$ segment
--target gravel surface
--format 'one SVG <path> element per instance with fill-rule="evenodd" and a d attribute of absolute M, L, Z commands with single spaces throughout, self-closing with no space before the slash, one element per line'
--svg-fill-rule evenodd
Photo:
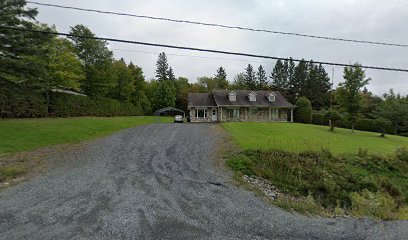
<path fill-rule="evenodd" d="M 408 239 L 408 221 L 386 222 L 375 222 L 370 220 L 330 219 L 311 217 L 290 213 L 265 203 L 253 193 L 237 187 L 232 183 L 230 173 L 214 165 L 215 152 L 226 135 L 217 125 L 201 124 L 155 124 L 125 130 L 108 137 L 94 141 L 82 149 L 66 153 L 59 157 L 58 166 L 46 175 L 0 192 L 0 239 Z"/>

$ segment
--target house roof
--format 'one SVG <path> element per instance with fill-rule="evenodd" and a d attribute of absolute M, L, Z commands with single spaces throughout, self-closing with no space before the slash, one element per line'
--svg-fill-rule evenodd
<path fill-rule="evenodd" d="M 233 91 L 229 90 L 214 90 L 213 94 L 216 102 L 217 106 L 252 106 L 256 107 L 267 106 L 286 107 L 291 108 L 295 106 L 290 103 L 282 96 L 280 92 L 274 91 L 264 91 L 242 90 L 233 90 L 237 94 L 236 101 L 229 101 L 228 96 L 229 93 Z M 253 92 L 257 94 L 256 101 L 249 101 L 248 95 Z M 275 95 L 275 101 L 271 102 L 268 100 L 268 96 L 272 93 L 276 94 Z"/>
<path fill-rule="evenodd" d="M 188 98 L 188 106 L 206 107 L 213 106 L 217 106 L 215 101 L 214 99 L 214 95 L 211 93 L 189 93 Z"/>

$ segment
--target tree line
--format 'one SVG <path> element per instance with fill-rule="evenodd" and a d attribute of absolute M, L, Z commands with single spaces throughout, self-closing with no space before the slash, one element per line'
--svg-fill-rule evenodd
<path fill-rule="evenodd" d="M 333 119 L 333 127 L 337 119 L 346 119 L 352 123 L 352 129 L 357 118 L 378 119 L 383 126 L 394 125 L 395 133 L 408 131 L 408 123 L 407 97 L 396 94 L 391 90 L 383 96 L 377 96 L 368 91 L 366 87 L 370 80 L 358 64 L 344 68 L 344 81 L 334 89 L 328 74 L 323 66 L 312 61 L 302 60 L 296 64 L 292 59 L 278 60 L 269 75 L 261 64 L 257 67 L 250 64 L 240 73 L 236 74 L 232 81 L 228 81 L 226 70 L 221 66 L 214 71 L 214 75 L 200 77 L 193 84 L 186 78 L 181 76 L 177 77 L 174 70 L 170 65 L 165 53 L 160 53 L 157 60 L 155 78 L 146 81 L 142 68 L 131 62 L 127 63 L 124 59 L 115 59 L 106 41 L 96 39 L 75 37 L 64 38 L 53 35 L 46 35 L 38 33 L 0 29 L 0 78 L 27 87 L 44 94 L 49 109 L 50 91 L 59 88 L 68 89 L 82 93 L 92 99 L 107 98 L 129 103 L 141 109 L 144 115 L 152 114 L 157 109 L 170 106 L 187 110 L 187 98 L 189 92 L 211 92 L 216 89 L 232 89 L 269 90 L 280 91 L 291 103 L 302 105 L 301 101 L 307 99 L 314 113 L 327 113 L 328 118 Z M 27 8 L 25 0 L 0 0 L 1 9 L 0 22 L 10 26 L 49 31 L 56 31 L 55 27 L 34 21 L 39 11 Z M 94 33 L 86 26 L 80 24 L 70 28 L 70 33 L 74 36 L 96 37 Z"/>

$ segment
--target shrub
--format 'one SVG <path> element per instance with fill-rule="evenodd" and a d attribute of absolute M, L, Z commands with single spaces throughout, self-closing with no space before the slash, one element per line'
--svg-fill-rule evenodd
<path fill-rule="evenodd" d="M 325 117 L 324 114 L 320 113 L 313 113 L 312 116 L 312 124 L 319 125 L 327 126 L 328 125 L 328 121 Z"/>
<path fill-rule="evenodd" d="M 295 110 L 295 120 L 298 122 L 304 123 L 308 123 L 310 124 L 312 120 L 312 109 L 311 102 L 305 97 L 301 97 L 296 101 L 296 105 L 297 107 Z"/>
<path fill-rule="evenodd" d="M 242 155 L 236 155 L 227 160 L 227 166 L 228 166 L 235 171 L 239 171 L 243 174 L 248 175 L 254 175 L 254 168 L 255 164 L 254 163 L 248 156 Z"/>
<path fill-rule="evenodd" d="M 339 120 L 343 119 L 342 118 L 342 116 L 338 111 L 334 110 L 328 110 L 324 115 L 327 120 L 331 121 L 330 130 L 333 131 L 334 131 L 334 129 Z"/>
<path fill-rule="evenodd" d="M 45 117 L 47 113 L 47 108 L 44 96 L 41 94 L 31 89 L 17 84 L 9 81 L 0 79 L 0 116 L 3 118 L 26 118 Z"/>
<path fill-rule="evenodd" d="M 352 207 L 351 211 L 352 215 L 359 217 L 366 216 L 370 216 L 382 219 L 391 219 L 395 218 L 394 213 L 395 215 L 396 205 L 392 197 L 388 193 L 384 192 L 378 192 L 374 193 L 365 189 L 359 193 L 355 192 L 351 193 L 350 196 L 352 203 Z"/>
<path fill-rule="evenodd" d="M 386 132 L 387 127 L 391 126 L 392 124 L 393 123 L 389 120 L 385 118 L 379 118 L 375 120 L 375 124 L 378 126 L 378 130 L 381 134 L 381 137 L 384 137 Z"/>
<path fill-rule="evenodd" d="M 397 159 L 402 160 L 400 161 L 404 161 L 408 163 L 408 148 L 406 147 L 401 147 L 396 150 L 396 155 Z"/>
<path fill-rule="evenodd" d="M 118 101 L 113 99 L 103 98 L 92 99 L 84 96 L 80 96 L 62 93 L 51 93 L 50 104 L 50 109 L 52 116 L 59 117 L 67 117 L 90 116 L 105 116 L 109 117 L 114 116 L 121 116 L 142 115 L 143 111 L 139 105 L 139 108 L 130 103 Z"/>

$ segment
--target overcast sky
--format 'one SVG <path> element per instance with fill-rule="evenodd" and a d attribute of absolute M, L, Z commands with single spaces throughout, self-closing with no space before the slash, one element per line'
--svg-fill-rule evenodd
<path fill-rule="evenodd" d="M 192 1 L 188 0 L 120 0 L 94 0 L 82 1 L 76 0 L 40 1 L 46 3 L 54 3 L 79 7 L 130 13 L 136 14 L 249 27 L 326 36 L 407 44 L 408 32 L 406 25 L 408 21 L 408 1 L 402 0 L 290 0 L 213 0 Z M 380 46 L 313 39 L 219 28 L 109 15 L 46 7 L 35 6 L 40 12 L 37 20 L 50 24 L 55 24 L 58 31 L 68 32 L 71 26 L 78 24 L 85 24 L 98 36 L 156 43 L 276 56 L 311 59 L 318 61 L 349 63 L 359 62 L 364 65 L 369 65 L 408 69 L 408 48 Z M 201 76 L 213 76 L 220 65 L 226 69 L 230 81 L 249 64 L 257 66 L 261 64 L 267 69 L 269 75 L 275 62 L 270 60 L 168 49 L 127 44 L 110 43 L 110 47 L 116 58 L 123 57 L 127 62 L 131 61 L 143 68 L 147 80 L 153 78 L 158 53 L 163 51 L 168 54 L 169 63 L 175 71 L 176 76 L 185 76 L 193 83 Z M 367 88 L 377 94 L 381 94 L 392 88 L 403 94 L 408 94 L 408 73 L 403 73 L 373 70 L 366 70 L 367 76 L 373 79 Z M 342 79 L 342 68 L 334 67 L 334 81 L 336 86 Z M 333 67 L 327 66 L 326 70 L 331 76 Z M 176 55 L 190 55 L 189 57 Z"/>

